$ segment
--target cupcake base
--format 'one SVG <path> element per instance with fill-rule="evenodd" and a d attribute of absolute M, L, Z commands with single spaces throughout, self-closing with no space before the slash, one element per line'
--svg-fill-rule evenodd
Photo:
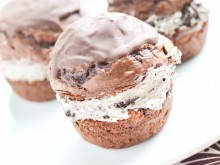
<path fill-rule="evenodd" d="M 206 41 L 206 38 L 208 30 L 208 22 L 207 22 L 203 24 L 202 28 L 196 31 L 192 31 L 192 30 L 190 27 L 188 30 L 184 31 L 179 34 L 182 37 L 178 37 L 178 39 L 172 38 L 171 39 L 177 47 L 181 50 L 182 54 L 182 56 L 181 61 L 184 62 L 200 53 L 200 52 L 204 46 Z"/>
<path fill-rule="evenodd" d="M 106 122 L 90 120 L 78 121 L 73 123 L 77 130 L 85 140 L 93 144 L 106 148 L 114 148 L 116 149 L 129 147 L 142 142 L 146 140 L 159 132 L 162 128 L 166 122 L 171 111 L 173 98 L 169 96 L 165 101 L 161 110 L 155 111 L 147 109 L 143 109 L 138 111 L 130 110 L 129 112 L 130 118 L 125 120 L 121 120 L 116 122 Z"/>
<path fill-rule="evenodd" d="M 55 99 L 55 93 L 52 89 L 48 80 L 40 81 L 35 81 L 31 83 L 30 83 L 26 81 L 15 81 L 7 80 L 16 93 L 22 97 L 30 101 L 41 102 L 47 101 Z"/>

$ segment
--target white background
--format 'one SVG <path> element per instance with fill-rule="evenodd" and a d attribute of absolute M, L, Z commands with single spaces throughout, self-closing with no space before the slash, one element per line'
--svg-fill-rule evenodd
<path fill-rule="evenodd" d="M 97 165 L 125 165 L 142 164 L 144 165 L 169 164 L 187 157 L 205 147 L 211 143 L 220 139 L 220 52 L 220 16 L 219 1 L 213 0 L 207 3 L 211 10 L 210 15 L 210 26 L 207 43 L 201 54 L 195 58 L 179 66 L 177 70 L 178 74 L 175 79 L 174 84 L 174 106 L 169 121 L 162 131 L 156 136 L 141 144 L 127 149 L 119 150 L 111 150 L 103 149 L 85 142 L 77 133 L 70 122 L 66 118 L 58 103 L 55 101 L 40 104 L 28 102 L 18 97 L 7 84 L 2 76 L 0 76 L 0 165 L 84 165 L 88 165 L 92 164 Z M 97 8 L 100 4 L 95 3 L 91 0 L 89 10 L 93 12 L 98 12 Z M 5 0 L 0 0 L 2 5 Z"/>

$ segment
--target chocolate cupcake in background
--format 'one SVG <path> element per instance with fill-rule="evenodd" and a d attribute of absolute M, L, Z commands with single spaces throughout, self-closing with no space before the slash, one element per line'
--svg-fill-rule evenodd
<path fill-rule="evenodd" d="M 183 54 L 182 57 L 182 61 L 185 61 L 198 54 L 204 46 L 206 39 L 208 28 L 208 11 L 201 3 L 197 3 L 191 0 L 165 0 L 167 1 L 161 0 L 138 0 L 134 1 L 130 0 L 109 0 L 109 10 L 113 11 L 126 13 L 134 16 L 146 22 L 156 28 L 158 32 L 166 36 L 172 40 L 174 44 L 181 50 Z"/>
<path fill-rule="evenodd" d="M 52 87 L 57 95 L 57 99 L 62 105 L 67 117 L 69 117 L 76 128 L 83 138 L 92 143 L 105 148 L 123 148 L 132 146 L 141 142 L 158 133 L 166 122 L 172 107 L 172 79 L 175 72 L 175 65 L 180 63 L 181 53 L 173 44 L 170 40 L 163 36 L 158 34 L 151 26 L 134 17 L 119 13 L 107 13 L 98 15 L 94 17 L 86 17 L 79 20 L 70 25 L 66 29 L 59 37 L 51 54 L 52 56 L 50 75 L 50 80 Z"/>
<path fill-rule="evenodd" d="M 0 69 L 14 90 L 22 97 L 31 101 L 47 101 L 55 98 L 55 94 L 51 88 L 48 78 L 48 64 L 50 60 L 50 56 L 49 55 L 57 39 L 57 38 L 67 25 L 73 22 L 81 17 L 79 1 L 71 0 L 12 0 L 4 7 L 0 13 Z"/>

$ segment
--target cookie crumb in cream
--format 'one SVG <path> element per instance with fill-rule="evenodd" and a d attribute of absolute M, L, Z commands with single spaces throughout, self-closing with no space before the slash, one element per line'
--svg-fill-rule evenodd
<path fill-rule="evenodd" d="M 158 16 L 154 14 L 147 19 L 146 22 L 150 24 L 154 27 L 156 28 L 156 30 L 163 34 L 170 36 L 172 36 L 175 34 L 176 30 L 180 28 L 182 26 L 193 26 L 197 24 L 199 19 L 200 20 L 203 22 L 207 22 L 208 20 L 208 10 L 203 6 L 193 2 L 190 6 L 185 7 L 182 11 L 178 11 L 173 14 L 174 15 L 166 16 Z"/>

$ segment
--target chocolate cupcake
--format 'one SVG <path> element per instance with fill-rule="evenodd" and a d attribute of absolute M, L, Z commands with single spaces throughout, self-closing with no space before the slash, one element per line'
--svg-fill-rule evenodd
<path fill-rule="evenodd" d="M 55 94 L 51 88 L 48 78 L 48 63 L 50 59 L 49 55 L 59 35 L 67 25 L 73 22 L 81 17 L 79 2 L 72 0 L 64 0 L 60 1 L 56 0 L 12 0 L 4 7 L 0 14 L 0 69 L 12 87 L 19 95 L 28 100 L 33 101 L 47 101 L 55 98 Z"/>
<path fill-rule="evenodd" d="M 112 11 L 123 12 L 134 16 L 145 21 L 157 29 L 158 32 L 166 36 L 172 40 L 177 47 L 183 52 L 182 61 L 185 61 L 196 55 L 200 52 L 203 47 L 205 43 L 208 29 L 208 11 L 202 4 L 194 2 L 191 0 L 165 0 L 167 1 L 161 0 L 149 0 L 151 1 L 143 0 L 134 1 L 122 0 L 109 0 L 109 10 Z"/>
<path fill-rule="evenodd" d="M 70 25 L 66 29 L 60 36 L 52 52 L 52 56 L 50 76 L 50 80 L 52 87 L 57 94 L 57 99 L 61 102 L 65 112 L 84 139 L 92 143 L 105 148 L 125 148 L 139 143 L 158 133 L 166 122 L 172 106 L 172 78 L 175 72 L 175 65 L 180 63 L 181 53 L 172 43 L 169 39 L 159 34 L 149 25 L 131 16 L 119 13 L 107 13 L 92 17 L 83 18 Z"/>

